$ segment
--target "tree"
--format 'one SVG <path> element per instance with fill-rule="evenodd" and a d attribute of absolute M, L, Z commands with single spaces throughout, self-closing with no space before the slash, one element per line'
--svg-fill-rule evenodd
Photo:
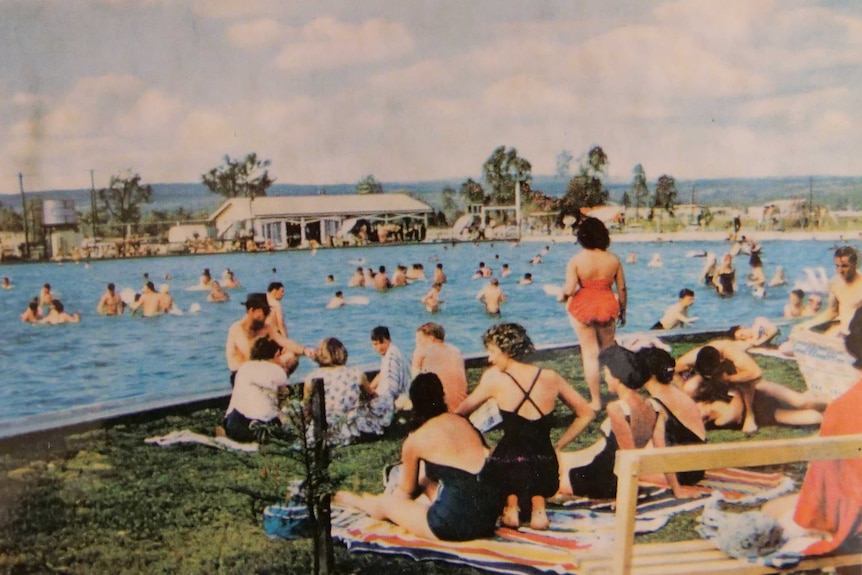
<path fill-rule="evenodd" d="M 600 146 L 595 146 L 588 152 L 586 160 L 580 167 L 578 173 L 570 181 L 565 194 L 558 205 L 562 215 L 573 213 L 581 208 L 603 205 L 609 200 L 609 192 L 604 187 L 600 176 L 604 174 L 608 161 L 607 156 Z"/>
<path fill-rule="evenodd" d="M 491 203 L 498 205 L 513 205 L 515 197 L 515 183 L 518 179 L 523 182 L 531 180 L 531 165 L 529 161 L 518 156 L 516 148 L 506 149 L 504 145 L 495 149 L 483 165 L 484 178 L 491 191 L 490 196 Z"/>
<path fill-rule="evenodd" d="M 562 150 L 556 157 L 556 177 L 562 180 L 569 178 L 571 167 L 571 162 L 573 161 L 573 157 L 570 152 L 566 150 Z"/>
<path fill-rule="evenodd" d="M 635 219 L 639 219 L 639 208 L 642 206 L 646 206 L 649 198 L 649 190 L 644 168 L 641 164 L 637 164 L 633 169 L 633 181 L 631 189 L 632 195 L 634 199 L 635 213 Z"/>
<path fill-rule="evenodd" d="M 270 164 L 270 160 L 260 160 L 255 153 L 249 153 L 244 160 L 232 160 L 230 156 L 226 155 L 222 166 L 212 169 L 201 176 L 203 184 L 212 192 L 229 198 L 240 197 L 251 198 L 265 196 L 275 180 L 270 178 L 267 169 Z"/>
<path fill-rule="evenodd" d="M 0 231 L 19 232 L 23 231 L 23 221 L 21 215 L 16 212 L 12 209 L 5 206 L 0 201 Z"/>
<path fill-rule="evenodd" d="M 674 178 L 672 176 L 662 175 L 657 182 L 652 208 L 666 211 L 670 216 L 674 216 L 674 208 L 676 203 L 677 191 Z"/>
<path fill-rule="evenodd" d="M 450 219 L 454 221 L 460 209 L 460 205 L 457 201 L 457 193 L 455 189 L 450 186 L 445 186 L 441 192 L 442 198 L 442 212 L 446 215 L 447 219 Z"/>
<path fill-rule="evenodd" d="M 359 182 L 356 189 L 358 194 L 380 194 L 384 193 L 382 185 L 375 179 L 373 175 L 368 175 Z"/>
<path fill-rule="evenodd" d="M 461 184 L 459 193 L 467 204 L 486 204 L 487 199 L 482 185 L 471 178 Z"/>
<path fill-rule="evenodd" d="M 103 213 L 110 214 L 110 220 L 119 224 L 125 224 L 138 223 L 141 218 L 140 204 L 150 203 L 152 198 L 152 185 L 142 185 L 140 175 L 136 173 L 125 176 L 117 175 L 111 176 L 108 187 L 98 190 L 98 197 Z M 126 227 L 123 225 L 123 237 L 126 237 Z"/>

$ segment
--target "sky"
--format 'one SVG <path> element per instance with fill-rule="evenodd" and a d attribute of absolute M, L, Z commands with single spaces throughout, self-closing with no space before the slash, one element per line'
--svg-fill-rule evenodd
<path fill-rule="evenodd" d="M 512 147 L 533 165 L 533 174 L 555 174 L 558 154 L 568 150 L 578 164 L 592 146 L 600 145 L 609 157 L 608 179 L 630 181 L 633 167 L 641 163 L 651 183 L 664 173 L 678 179 L 862 174 L 862 2 L 780 0 L 584 1 L 560 0 L 317 1 L 245 0 L 0 0 L 0 194 L 18 193 L 20 172 L 27 191 L 82 188 L 106 186 L 111 175 L 138 172 L 145 183 L 199 182 L 202 173 L 252 152 L 271 161 L 270 172 L 280 183 L 324 185 L 357 182 L 369 174 L 381 182 L 480 178 L 482 165 L 497 146 Z"/>

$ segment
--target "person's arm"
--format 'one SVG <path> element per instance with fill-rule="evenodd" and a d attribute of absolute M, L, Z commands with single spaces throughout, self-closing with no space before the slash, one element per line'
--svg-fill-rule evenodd
<path fill-rule="evenodd" d="M 267 336 L 275 342 L 279 344 L 283 350 L 288 351 L 298 356 L 303 355 L 309 358 L 315 358 L 315 350 L 310 347 L 306 347 L 299 343 L 289 339 L 278 332 L 273 325 L 269 325 L 270 329 L 266 330 L 262 335 Z"/>
<path fill-rule="evenodd" d="M 695 489 L 680 484 L 676 472 L 665 473 L 665 477 L 675 497 L 679 499 L 689 499 L 699 496 L 699 492 Z M 666 436 L 666 423 L 668 419 L 668 415 L 664 409 L 658 409 L 657 414 L 657 420 L 653 432 L 652 442 L 654 447 L 658 448 L 667 447 Z"/>
<path fill-rule="evenodd" d="M 568 262 L 566 269 L 566 277 L 561 296 L 561 301 L 565 301 L 569 298 L 573 296 L 577 289 L 579 279 L 577 272 L 577 268 L 575 260 L 576 256 Z"/>
<path fill-rule="evenodd" d="M 466 417 L 474 411 L 486 401 L 492 397 L 490 392 L 492 387 L 491 378 L 489 374 L 490 370 L 483 374 L 478 385 L 471 394 L 467 396 L 455 410 L 454 413 Z"/>
<path fill-rule="evenodd" d="M 751 347 L 755 347 L 763 345 L 767 343 L 778 334 L 778 327 L 771 321 L 764 317 L 757 317 L 752 327 L 752 328 L 761 333 L 762 335 L 751 342 Z"/>
<path fill-rule="evenodd" d="M 839 307 L 839 303 L 830 285 L 830 288 L 827 304 L 821 312 L 810 319 L 797 325 L 794 329 L 810 329 L 816 326 L 832 321 L 838 317 Z"/>
<path fill-rule="evenodd" d="M 417 347 L 414 351 L 412 358 L 411 367 L 411 378 L 415 378 L 418 374 L 422 372 L 422 368 L 425 356 L 425 354 L 421 347 Z"/>
<path fill-rule="evenodd" d="M 595 419 L 596 414 L 584 397 L 580 395 L 568 381 L 557 374 L 558 379 L 558 394 L 565 404 L 571 408 L 575 415 L 575 419 L 557 441 L 555 445 L 555 450 L 560 451 L 563 449 L 582 433 L 585 428 Z"/>
<path fill-rule="evenodd" d="M 615 279 L 619 302 L 619 322 L 620 326 L 625 326 L 626 322 L 627 290 L 624 272 L 622 264 L 617 260 L 618 268 L 615 275 Z"/>
<path fill-rule="evenodd" d="M 697 347 L 687 352 L 679 358 L 676 361 L 675 369 L 676 373 L 682 373 L 690 370 L 694 368 L 698 352 L 700 351 L 701 347 Z"/>
<path fill-rule="evenodd" d="M 419 484 L 420 449 L 421 437 L 421 430 L 417 430 L 406 438 L 402 447 L 402 453 L 401 458 L 402 466 L 398 488 L 392 495 L 408 500 L 413 499 L 413 495 L 416 491 Z"/>
<path fill-rule="evenodd" d="M 620 401 L 615 401 L 608 404 L 607 409 L 608 417 L 611 423 L 611 427 L 620 449 L 635 449 L 636 445 L 631 427 L 620 405 Z"/>
<path fill-rule="evenodd" d="M 107 294 L 103 294 L 99 301 L 97 305 L 96 310 L 98 314 L 103 315 L 104 313 L 104 307 L 106 303 L 107 298 Z"/>

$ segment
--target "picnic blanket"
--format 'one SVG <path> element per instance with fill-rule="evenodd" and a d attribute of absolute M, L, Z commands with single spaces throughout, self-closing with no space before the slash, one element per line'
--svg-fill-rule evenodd
<path fill-rule="evenodd" d="M 590 500 L 583 498 L 559 497 L 549 501 L 550 530 L 538 531 L 523 527 L 519 529 L 498 528 L 493 538 L 462 542 L 441 542 L 422 539 L 391 523 L 374 519 L 354 509 L 338 508 L 333 509 L 332 536 L 344 542 L 349 551 L 402 555 L 410 557 L 417 561 L 439 561 L 468 566 L 492 572 L 517 575 L 578 573 L 579 559 L 607 552 L 613 547 L 614 500 Z M 662 528 L 673 514 L 703 507 L 715 490 L 720 491 L 727 501 L 749 504 L 775 497 L 793 489 L 792 479 L 780 473 L 765 473 L 741 469 L 710 470 L 698 485 L 704 493 L 699 499 L 677 500 L 668 487 L 655 484 L 643 484 L 639 491 L 635 530 L 639 534 L 653 532 Z"/>
<path fill-rule="evenodd" d="M 174 431 L 162 436 L 149 437 L 144 440 L 145 443 L 155 445 L 160 447 L 184 443 L 195 443 L 219 449 L 227 449 L 252 453 L 258 452 L 259 448 L 259 443 L 243 443 L 235 441 L 227 437 L 213 437 L 190 431 L 186 430 Z"/>

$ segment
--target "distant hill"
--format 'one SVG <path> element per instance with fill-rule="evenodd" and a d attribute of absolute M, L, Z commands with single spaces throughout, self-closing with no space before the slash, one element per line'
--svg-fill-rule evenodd
<path fill-rule="evenodd" d="M 678 203 L 691 203 L 693 189 L 696 203 L 714 206 L 746 206 L 760 205 L 780 199 L 807 199 L 809 192 L 809 179 L 805 177 L 787 178 L 677 180 Z M 143 207 L 146 213 L 154 209 L 172 211 L 181 206 L 192 213 L 201 212 L 211 213 L 222 203 L 223 198 L 212 193 L 200 183 L 163 183 L 153 184 L 153 202 Z M 862 177 L 817 177 L 812 179 L 814 202 L 835 209 L 862 208 Z M 442 206 L 442 191 L 447 185 L 458 191 L 465 178 L 416 182 L 382 182 L 384 192 L 405 191 L 422 199 L 436 209 Z M 275 184 L 270 190 L 270 196 L 311 195 L 321 193 L 332 195 L 356 193 L 356 183 L 323 186 L 287 184 Z M 27 198 L 58 199 L 74 199 L 78 212 L 90 211 L 90 189 L 27 192 Z M 532 188 L 553 197 L 561 197 L 565 192 L 568 181 L 552 176 L 540 176 L 533 177 Z M 629 183 L 607 183 L 611 201 L 619 202 L 629 187 Z M 0 204 L 20 211 L 20 197 L 15 195 L 0 196 Z"/>

